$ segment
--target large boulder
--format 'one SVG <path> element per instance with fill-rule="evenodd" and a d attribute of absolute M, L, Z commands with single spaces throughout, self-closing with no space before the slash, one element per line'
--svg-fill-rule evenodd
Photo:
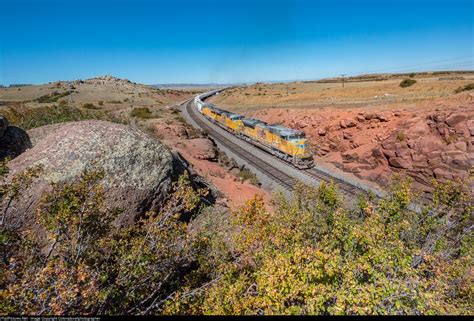
<path fill-rule="evenodd" d="M 101 121 L 81 121 L 63 124 L 49 128 L 35 146 L 9 162 L 10 171 L 7 181 L 20 172 L 37 165 L 44 166 L 41 175 L 9 208 L 8 216 L 12 221 L 11 223 L 21 227 L 34 224 L 33 218 L 35 206 L 44 192 L 51 190 L 51 183 L 68 182 L 78 178 L 85 169 L 99 169 L 105 172 L 104 178 L 101 183 L 104 187 L 106 204 L 122 210 L 115 223 L 119 226 L 129 226 L 148 210 L 159 210 L 172 188 L 172 184 L 186 168 L 165 146 L 138 130 L 128 126 Z"/>
<path fill-rule="evenodd" d="M 454 113 L 447 118 L 446 118 L 445 122 L 450 126 L 453 127 L 460 122 L 464 121 L 466 118 L 466 116 L 464 114 Z"/>
<path fill-rule="evenodd" d="M 351 119 L 341 119 L 339 125 L 340 123 L 340 127 L 344 129 L 344 128 L 348 128 L 355 127 L 357 125 L 355 121 Z"/>
<path fill-rule="evenodd" d="M 27 150 L 27 149 L 32 147 L 30 139 L 27 133 L 22 129 L 18 127 L 14 126 L 10 126 L 8 120 L 4 117 L 0 115 L 0 160 L 7 157 L 14 158 Z"/>

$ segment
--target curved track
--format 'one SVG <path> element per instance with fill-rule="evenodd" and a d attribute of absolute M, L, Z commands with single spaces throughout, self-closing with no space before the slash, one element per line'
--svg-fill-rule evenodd
<path fill-rule="evenodd" d="M 206 131 L 211 137 L 243 159 L 254 166 L 262 173 L 281 186 L 285 189 L 291 192 L 295 184 L 301 181 L 306 184 L 312 184 L 323 181 L 328 182 L 332 181 L 336 183 L 341 193 L 350 198 L 362 193 L 367 193 L 366 189 L 347 182 L 342 179 L 332 176 L 315 168 L 304 170 L 298 170 L 308 179 L 299 179 L 292 176 L 286 172 L 284 167 L 289 165 L 283 161 L 276 158 L 270 163 L 254 155 L 251 151 L 244 148 L 248 143 L 243 141 L 241 146 L 235 143 L 215 129 L 216 125 L 213 124 L 198 113 L 197 109 L 193 107 L 193 99 L 184 104 L 188 115 L 195 122 L 197 126 Z M 380 194 L 376 190 L 376 195 Z"/>
<path fill-rule="evenodd" d="M 242 147 L 233 142 L 218 132 L 209 124 L 204 121 L 196 114 L 197 112 L 195 108 L 192 108 L 192 101 L 185 104 L 188 113 L 195 123 L 201 128 L 207 131 L 211 137 L 227 147 L 243 159 L 252 164 L 260 171 L 287 190 L 291 191 L 298 180 L 288 175 L 274 166 L 265 162 Z"/>

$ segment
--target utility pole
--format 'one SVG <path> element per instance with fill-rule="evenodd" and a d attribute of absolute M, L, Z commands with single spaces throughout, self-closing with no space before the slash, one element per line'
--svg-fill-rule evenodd
<path fill-rule="evenodd" d="M 345 74 L 341 74 L 342 80 L 342 86 L 344 89 L 344 78 Z"/>
<path fill-rule="evenodd" d="M 289 94 L 289 84 L 287 84 L 286 88 L 287 86 L 287 97 Z"/>

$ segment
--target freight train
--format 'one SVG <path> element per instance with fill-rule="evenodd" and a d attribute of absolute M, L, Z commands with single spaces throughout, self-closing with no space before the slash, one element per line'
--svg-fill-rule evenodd
<path fill-rule="evenodd" d="M 198 110 L 212 122 L 238 137 L 253 144 L 300 169 L 304 169 L 311 168 L 314 164 L 312 154 L 309 149 L 304 132 L 297 130 L 288 128 L 278 125 L 272 125 L 257 119 L 247 118 L 241 115 L 224 110 L 212 104 L 206 104 L 201 100 L 217 93 L 215 92 L 204 94 L 196 97 L 195 104 Z"/>

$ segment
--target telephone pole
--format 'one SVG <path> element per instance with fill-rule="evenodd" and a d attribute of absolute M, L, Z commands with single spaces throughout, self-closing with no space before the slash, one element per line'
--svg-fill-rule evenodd
<path fill-rule="evenodd" d="M 345 74 L 341 74 L 342 80 L 342 86 L 344 89 L 344 76 L 347 76 Z"/>

